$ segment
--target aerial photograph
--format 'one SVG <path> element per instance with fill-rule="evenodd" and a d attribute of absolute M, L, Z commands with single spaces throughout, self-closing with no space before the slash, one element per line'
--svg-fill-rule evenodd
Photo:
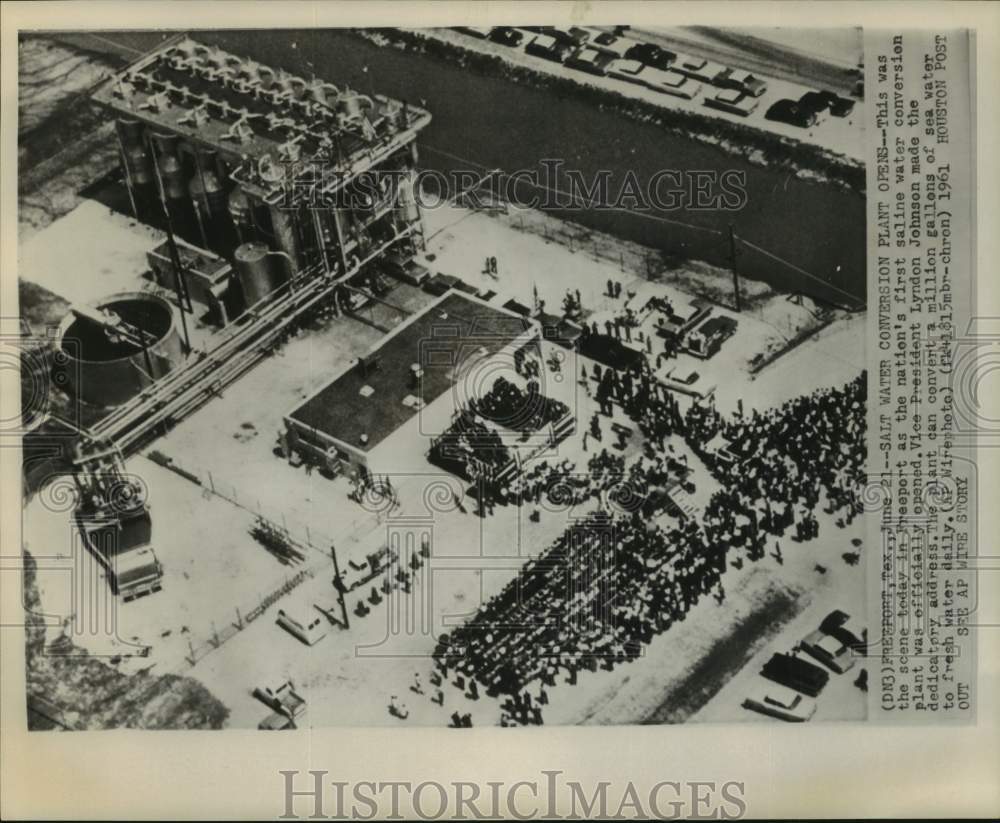
<path fill-rule="evenodd" d="M 18 45 L 18 275 L 23 464 L 22 525 L 26 716 L 29 730 L 389 728 L 862 721 L 868 714 L 868 598 L 866 300 L 865 87 L 860 29 L 579 26 L 21 32 Z"/>

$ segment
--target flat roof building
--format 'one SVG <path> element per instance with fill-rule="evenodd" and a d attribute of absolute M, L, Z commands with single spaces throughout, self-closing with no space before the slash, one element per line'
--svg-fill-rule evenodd
<path fill-rule="evenodd" d="M 410 317 L 356 362 L 343 370 L 285 417 L 288 449 L 335 472 L 354 469 L 380 473 L 398 469 L 399 444 L 391 445 L 398 433 L 412 442 L 415 437 L 440 435 L 448 426 L 456 410 L 470 399 L 465 388 L 456 385 L 469 379 L 475 385 L 477 372 L 494 377 L 508 356 L 513 370 L 513 353 L 539 340 L 539 326 L 528 318 L 452 289 L 419 313 Z M 407 424 L 419 417 L 421 423 L 416 432 Z"/>

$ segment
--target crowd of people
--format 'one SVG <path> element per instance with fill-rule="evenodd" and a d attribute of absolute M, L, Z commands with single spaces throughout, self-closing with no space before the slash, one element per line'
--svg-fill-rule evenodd
<path fill-rule="evenodd" d="M 569 413 L 569 408 L 565 403 L 541 394 L 539 382 L 534 379 L 528 380 L 526 389 L 522 389 L 514 383 L 501 376 L 496 379 L 489 392 L 478 398 L 472 398 L 469 402 L 470 411 L 507 429 L 518 432 L 535 432 L 547 425 L 555 422 Z"/>
<path fill-rule="evenodd" d="M 815 509 L 822 507 L 827 514 L 840 514 L 840 523 L 850 523 L 862 510 L 861 492 L 865 479 L 866 442 L 865 377 L 864 373 L 843 388 L 818 390 L 764 413 L 757 412 L 726 418 L 702 408 L 688 415 L 692 423 L 686 437 L 693 450 L 699 454 L 723 487 L 712 497 L 704 516 L 704 526 L 713 539 L 743 551 L 750 560 L 762 558 L 768 535 L 783 536 L 790 527 L 794 529 L 793 540 L 803 542 L 817 537 L 820 529 Z M 721 436 L 725 444 L 725 457 L 708 445 Z"/>
<path fill-rule="evenodd" d="M 772 543 L 777 561 L 783 562 L 778 538 L 793 526 L 795 540 L 806 541 L 818 535 L 817 507 L 848 521 L 861 511 L 860 495 L 865 469 L 865 374 L 841 388 L 818 390 L 769 411 L 722 416 L 711 403 L 695 403 L 683 414 L 676 400 L 652 390 L 639 373 L 627 388 L 621 377 L 614 385 L 617 399 L 647 435 L 647 452 L 626 469 L 624 459 L 605 450 L 591 458 L 588 475 L 577 492 L 584 499 L 623 482 L 641 498 L 649 489 L 686 481 L 689 466 L 664 445 L 668 435 L 681 435 L 721 484 L 701 516 L 664 528 L 643 507 L 604 507 L 572 525 L 536 560 L 529 561 L 514 581 L 488 601 L 471 621 L 439 640 L 434 657 L 443 677 L 454 671 L 483 683 L 490 695 L 513 695 L 522 710 L 504 713 L 505 723 L 542 721 L 537 705 L 525 713 L 523 694 L 539 685 L 555 685 L 559 677 L 572 684 L 581 670 L 609 669 L 638 657 L 642 646 L 683 617 L 709 592 L 721 603 L 725 595 L 721 579 L 728 562 L 759 561 Z M 558 468 L 546 477 L 550 483 L 558 480 Z"/>

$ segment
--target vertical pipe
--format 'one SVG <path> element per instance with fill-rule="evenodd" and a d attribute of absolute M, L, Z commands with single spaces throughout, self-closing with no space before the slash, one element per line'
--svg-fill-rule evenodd
<path fill-rule="evenodd" d="M 280 250 L 285 252 L 291 260 L 291 269 L 290 276 L 294 276 L 301 264 L 299 253 L 299 245 L 296 230 L 296 220 L 292 214 L 276 205 L 270 205 L 270 214 L 276 242 Z"/>
<path fill-rule="evenodd" d="M 154 169 L 157 181 L 166 224 L 168 245 L 175 275 L 175 287 L 177 294 L 185 345 L 185 354 L 191 351 L 191 347 L 186 318 L 186 310 L 184 297 L 186 293 L 186 283 L 184 282 L 183 269 L 173 233 L 171 217 L 167 202 L 165 189 L 160 173 L 156 145 L 151 145 L 151 151 Z M 189 310 L 191 306 L 189 297 L 186 302 Z"/>
<path fill-rule="evenodd" d="M 328 254 L 323 232 L 319 211 L 314 209 L 313 212 L 313 223 L 319 250 L 322 262 L 327 272 L 330 270 L 330 266 Z"/>
<path fill-rule="evenodd" d="M 346 274 L 348 269 L 347 254 L 345 247 L 343 231 L 340 220 L 340 211 L 335 205 L 331 210 L 334 221 L 341 261 L 343 268 L 342 273 Z"/>
<path fill-rule="evenodd" d="M 137 207 L 131 174 L 120 128 L 116 122 L 116 130 L 117 142 L 123 170 L 124 169 L 126 186 L 134 215 L 137 220 L 139 219 L 139 212 Z"/>

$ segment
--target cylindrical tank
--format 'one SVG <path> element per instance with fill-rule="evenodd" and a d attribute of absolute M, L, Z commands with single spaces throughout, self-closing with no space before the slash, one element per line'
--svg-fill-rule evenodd
<path fill-rule="evenodd" d="M 126 184 L 131 186 L 131 192 L 137 212 L 137 217 L 143 218 L 150 210 L 156 196 L 155 182 L 152 165 L 152 159 L 143 137 L 143 126 L 139 121 L 128 118 L 120 118 L 117 125 L 123 156 L 124 171 Z"/>
<path fill-rule="evenodd" d="M 226 198 L 215 172 L 208 168 L 204 168 L 201 172 L 196 170 L 189 181 L 189 192 L 192 198 L 203 205 L 207 202 L 209 216 L 216 217 L 223 216 L 227 214 Z"/>
<path fill-rule="evenodd" d="M 196 215 L 188 189 L 187 176 L 177 150 L 177 138 L 172 135 L 154 135 L 153 141 L 157 154 L 157 166 L 174 231 L 189 242 L 200 243 L 200 236 Z"/>
<path fill-rule="evenodd" d="M 206 234 L 206 241 L 209 248 L 227 257 L 231 255 L 236 244 L 228 209 L 227 198 L 212 167 L 201 158 L 201 171 L 196 169 L 188 184 L 189 193 L 193 204 L 197 210 Z"/>
<path fill-rule="evenodd" d="M 246 307 L 251 307 L 269 294 L 286 280 L 285 267 L 282 261 L 276 260 L 266 245 L 258 241 L 241 244 L 236 250 L 234 256 L 235 267 L 243 294 Z"/>
<path fill-rule="evenodd" d="M 123 404 L 183 361 L 182 345 L 171 303 L 157 296 L 141 292 L 124 292 L 107 297 L 93 307 L 111 312 L 123 321 L 152 335 L 156 340 L 147 347 L 148 359 L 140 346 L 111 336 L 103 326 L 70 312 L 61 323 L 57 340 L 57 356 L 65 357 L 67 365 L 64 372 L 69 392 L 85 402 L 94 406 L 111 407 Z"/>
<path fill-rule="evenodd" d="M 270 207 L 270 214 L 275 241 L 279 250 L 284 252 L 290 258 L 293 271 L 297 271 L 300 264 L 298 239 L 296 226 L 293 213 L 277 204 Z"/>
<path fill-rule="evenodd" d="M 256 239 L 255 223 L 252 211 L 253 207 L 247 195 L 240 188 L 234 188 L 230 193 L 228 199 L 228 209 L 237 234 L 238 239 L 241 243 Z"/>
<path fill-rule="evenodd" d="M 176 154 L 164 152 L 159 156 L 159 170 L 168 203 L 172 201 L 185 201 L 187 197 L 183 168 Z"/>

